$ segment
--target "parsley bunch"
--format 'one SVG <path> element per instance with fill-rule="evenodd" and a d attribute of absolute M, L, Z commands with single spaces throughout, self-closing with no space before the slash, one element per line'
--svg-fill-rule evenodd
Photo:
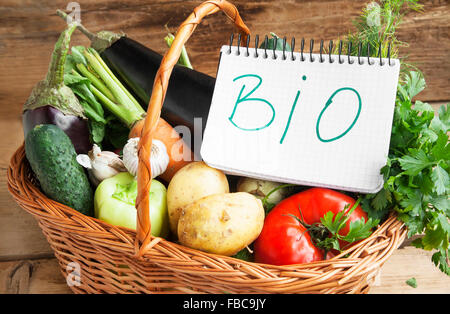
<path fill-rule="evenodd" d="M 390 210 L 397 211 L 399 219 L 405 223 L 408 228 L 408 237 L 423 233 L 423 237 L 416 239 L 413 243 L 416 247 L 428 250 L 438 250 L 431 259 L 445 274 L 450 275 L 449 257 L 450 215 L 450 203 L 449 199 L 450 187 L 449 171 L 450 167 L 450 149 L 448 133 L 450 126 L 450 113 L 447 105 L 440 107 L 437 115 L 429 104 L 418 101 L 412 102 L 412 98 L 425 87 L 424 78 L 417 72 L 410 72 L 404 84 L 399 85 L 397 100 L 394 117 L 389 155 L 386 166 L 381 169 L 385 182 L 382 190 L 376 194 L 365 195 L 362 205 L 371 217 L 382 217 Z"/>
<path fill-rule="evenodd" d="M 354 22 L 356 32 L 347 35 L 347 39 L 353 43 L 352 55 L 357 54 L 357 43 L 361 42 L 363 47 L 370 46 L 370 55 L 377 58 L 380 45 L 382 57 L 387 57 L 390 42 L 390 56 L 401 60 L 401 75 L 397 93 L 388 160 L 386 166 L 381 169 L 385 184 L 382 190 L 375 194 L 362 195 L 361 207 L 374 219 L 382 219 L 391 211 L 398 213 L 398 218 L 406 224 L 409 237 L 418 234 L 423 236 L 412 242 L 416 247 L 428 250 L 435 250 L 431 260 L 445 273 L 450 276 L 449 247 L 450 225 L 450 204 L 449 200 L 450 184 L 449 174 L 450 168 L 450 153 L 449 138 L 450 116 L 448 105 L 442 106 L 436 115 L 430 104 L 413 100 L 426 86 L 423 76 L 417 68 L 405 62 L 405 58 L 399 56 L 399 49 L 408 45 L 396 38 L 396 32 L 404 16 L 408 10 L 420 11 L 424 8 L 415 0 L 383 0 L 369 4 Z M 367 55 L 366 49 L 362 49 L 362 54 Z"/>

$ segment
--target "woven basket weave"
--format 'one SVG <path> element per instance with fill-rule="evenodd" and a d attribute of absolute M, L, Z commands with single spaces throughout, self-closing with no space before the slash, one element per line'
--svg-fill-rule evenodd
<path fill-rule="evenodd" d="M 137 205 L 138 221 L 136 231 L 111 225 L 94 218 L 85 216 L 71 208 L 49 199 L 42 193 L 27 161 L 23 145 L 13 154 L 7 174 L 9 191 L 20 206 L 34 216 L 53 250 L 65 277 L 73 276 L 73 265 L 79 265 L 80 281 L 70 287 L 74 293 L 367 293 L 380 268 L 406 237 L 406 227 L 392 215 L 368 238 L 361 241 L 336 257 L 328 260 L 299 265 L 277 266 L 252 263 L 229 257 L 210 254 L 185 247 L 150 234 L 151 225 L 148 213 L 149 192 L 151 173 L 149 160 L 153 129 L 157 124 L 171 72 L 179 57 L 182 47 L 203 18 L 221 10 L 234 22 L 244 36 L 250 33 L 242 21 L 236 8 L 227 1 L 214 0 L 201 3 L 179 28 L 173 44 L 164 57 L 156 77 L 147 115 L 142 131 L 139 152 L 138 189 Z"/>

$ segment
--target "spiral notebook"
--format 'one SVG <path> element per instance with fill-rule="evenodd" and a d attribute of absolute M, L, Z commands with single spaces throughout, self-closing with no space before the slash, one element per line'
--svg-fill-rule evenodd
<path fill-rule="evenodd" d="M 361 57 L 351 57 L 346 55 L 314 54 L 309 52 L 279 51 L 226 45 L 222 47 L 215 88 L 201 148 L 201 156 L 208 165 L 230 174 L 309 186 L 317 186 L 364 193 L 375 193 L 383 187 L 383 180 L 380 170 L 386 163 L 388 153 L 400 64 L 399 60 Z"/>

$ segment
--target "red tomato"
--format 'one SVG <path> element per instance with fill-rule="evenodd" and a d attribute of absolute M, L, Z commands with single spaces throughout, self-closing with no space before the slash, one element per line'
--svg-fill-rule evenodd
<path fill-rule="evenodd" d="M 324 252 L 316 247 L 313 243 L 310 235 L 304 226 L 296 219 L 291 216 L 295 216 L 309 225 L 320 222 L 320 218 L 330 211 L 335 214 L 343 210 L 348 206 L 346 211 L 350 210 L 356 201 L 352 198 L 342 193 L 333 190 L 322 188 L 312 188 L 296 194 L 282 201 L 276 206 L 272 210 L 265 219 L 264 225 L 261 233 L 254 244 L 255 262 L 277 265 L 299 264 L 323 260 Z M 345 226 L 340 232 L 341 236 L 348 233 L 350 222 L 363 218 L 367 221 L 367 215 L 360 206 L 357 206 L 350 216 Z"/>

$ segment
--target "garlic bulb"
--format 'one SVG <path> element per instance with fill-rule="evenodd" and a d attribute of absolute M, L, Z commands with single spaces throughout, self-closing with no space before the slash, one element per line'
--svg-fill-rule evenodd
<path fill-rule="evenodd" d="M 81 165 L 88 170 L 89 177 L 92 183 L 97 186 L 100 182 L 117 174 L 121 172 L 126 172 L 127 170 L 125 167 L 123 162 L 118 155 L 113 152 L 107 151 L 101 151 L 100 147 L 94 144 L 92 150 L 87 153 L 89 154 L 81 154 L 76 157 L 77 162 Z"/>
<path fill-rule="evenodd" d="M 169 163 L 169 157 L 164 143 L 158 140 L 153 140 L 152 142 L 150 162 L 152 175 L 152 179 L 164 173 L 166 170 Z M 132 175 L 136 176 L 138 168 L 138 149 L 139 137 L 135 137 L 128 140 L 127 144 L 123 147 L 123 161 L 126 168 Z"/>

